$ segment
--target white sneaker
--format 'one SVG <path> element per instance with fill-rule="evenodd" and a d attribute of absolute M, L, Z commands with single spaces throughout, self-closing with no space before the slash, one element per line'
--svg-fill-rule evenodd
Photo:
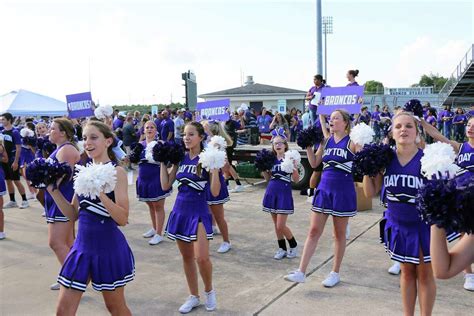
<path fill-rule="evenodd" d="M 20 209 L 24 209 L 29 207 L 29 205 L 28 201 L 22 201 L 19 207 Z"/>
<path fill-rule="evenodd" d="M 304 283 L 305 281 L 305 274 L 298 269 L 289 273 L 289 274 L 284 277 L 284 279 L 291 282 L 300 283 Z"/>
<path fill-rule="evenodd" d="M 211 290 L 210 292 L 205 292 L 206 301 L 205 302 L 205 307 L 207 311 L 214 311 L 216 308 L 217 307 L 216 294 L 215 290 Z"/>
<path fill-rule="evenodd" d="M 4 232 L 0 232 L 0 240 L 2 240 L 6 238 L 6 234 Z"/>
<path fill-rule="evenodd" d="M 46 217 L 46 212 L 44 210 L 41 216 L 43 217 Z"/>
<path fill-rule="evenodd" d="M 4 209 L 13 208 L 17 208 L 18 206 L 18 204 L 17 203 L 13 201 L 10 201 L 3 206 Z"/>
<path fill-rule="evenodd" d="M 212 226 L 212 230 L 214 235 L 219 235 L 220 233 L 217 227 L 218 226 Z"/>
<path fill-rule="evenodd" d="M 350 238 L 350 226 L 348 222 L 346 229 L 346 240 L 349 240 Z"/>
<path fill-rule="evenodd" d="M 229 242 L 223 242 L 220 246 L 217 251 L 219 253 L 224 253 L 228 252 L 231 248 L 231 243 Z"/>
<path fill-rule="evenodd" d="M 400 263 L 398 262 L 394 262 L 394 264 L 388 269 L 388 273 L 393 275 L 397 275 L 400 274 L 401 266 L 400 268 Z"/>
<path fill-rule="evenodd" d="M 287 258 L 291 259 L 296 257 L 298 253 L 298 251 L 297 247 L 293 248 L 290 248 L 288 252 L 287 253 Z"/>
<path fill-rule="evenodd" d="M 60 288 L 60 284 L 58 283 L 54 283 L 50 286 L 50 290 L 59 290 Z"/>
<path fill-rule="evenodd" d="M 465 274 L 465 280 L 463 288 L 464 286 L 464 290 L 465 289 L 469 291 L 474 291 L 474 274 L 472 273 L 470 274 Z"/>
<path fill-rule="evenodd" d="M 273 259 L 280 260 L 287 256 L 287 251 L 286 251 L 281 248 L 279 248 L 275 254 Z"/>
<path fill-rule="evenodd" d="M 332 287 L 333 287 L 340 282 L 340 280 L 339 273 L 338 273 L 331 271 L 327 278 L 322 282 L 323 286 L 331 288 Z"/>
<path fill-rule="evenodd" d="M 163 241 L 163 237 L 157 234 L 155 234 L 152 239 L 148 242 L 150 246 L 151 245 L 156 245 Z"/>
<path fill-rule="evenodd" d="M 236 185 L 234 189 L 229 190 L 229 193 L 236 193 L 245 191 L 245 189 L 243 185 Z"/>
<path fill-rule="evenodd" d="M 199 297 L 192 295 L 190 295 L 185 302 L 179 309 L 179 312 L 183 314 L 189 313 L 194 307 L 196 307 L 200 305 Z"/>
<path fill-rule="evenodd" d="M 152 227 L 151 229 L 141 235 L 145 238 L 149 238 L 153 237 L 156 233 L 156 232 Z"/>
<path fill-rule="evenodd" d="M 27 196 L 27 200 L 34 200 L 32 201 L 36 200 L 36 195 L 33 193 L 25 195 Z"/>

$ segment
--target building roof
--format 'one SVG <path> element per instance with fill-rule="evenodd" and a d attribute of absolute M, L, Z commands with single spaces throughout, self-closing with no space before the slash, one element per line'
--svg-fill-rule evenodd
<path fill-rule="evenodd" d="M 289 94 L 306 94 L 306 91 L 292 89 L 274 86 L 256 83 L 252 84 L 248 84 L 240 87 L 228 89 L 210 93 L 199 95 L 200 98 L 224 96 L 252 95 L 269 95 L 276 94 L 274 95 Z"/>

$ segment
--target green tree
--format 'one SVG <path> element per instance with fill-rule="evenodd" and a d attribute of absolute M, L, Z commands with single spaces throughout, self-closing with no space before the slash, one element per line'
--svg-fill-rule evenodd
<path fill-rule="evenodd" d="M 384 92 L 384 86 L 381 82 L 373 80 L 370 80 L 365 83 L 365 93 L 368 94 L 383 94 Z"/>
<path fill-rule="evenodd" d="M 428 87 L 432 86 L 434 91 L 432 92 L 439 92 L 448 80 L 448 78 L 443 77 L 438 74 L 436 74 L 430 73 L 429 75 L 423 74 L 420 79 L 418 83 L 411 85 L 413 87 Z"/>

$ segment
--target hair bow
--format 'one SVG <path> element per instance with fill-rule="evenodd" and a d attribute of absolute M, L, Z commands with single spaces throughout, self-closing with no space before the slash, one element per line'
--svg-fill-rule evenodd
<path fill-rule="evenodd" d="M 283 127 L 280 127 L 276 128 L 271 132 L 272 136 L 272 138 L 274 138 L 278 136 L 282 137 L 283 139 L 287 139 L 284 128 Z"/>

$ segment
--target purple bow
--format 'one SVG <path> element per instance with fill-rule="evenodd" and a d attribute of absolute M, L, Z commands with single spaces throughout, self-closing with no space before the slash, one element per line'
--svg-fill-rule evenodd
<path fill-rule="evenodd" d="M 280 127 L 276 128 L 271 132 L 272 136 L 272 138 L 274 138 L 278 136 L 282 137 L 283 139 L 287 139 L 284 128 L 283 127 Z"/>

